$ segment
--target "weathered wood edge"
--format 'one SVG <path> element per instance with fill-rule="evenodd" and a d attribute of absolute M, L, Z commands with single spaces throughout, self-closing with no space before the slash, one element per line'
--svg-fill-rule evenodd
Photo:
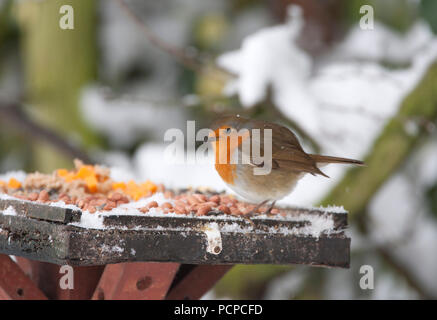
<path fill-rule="evenodd" d="M 110 230 L 112 236 L 108 237 L 99 230 L 82 230 L 71 233 L 69 262 L 74 265 L 101 264 L 134 261 L 176 262 L 187 264 L 301 264 L 348 268 L 350 256 L 350 239 L 343 234 L 337 234 L 329 236 L 324 235 L 318 238 L 279 234 L 259 233 L 239 233 L 221 232 L 222 250 L 218 255 L 208 253 L 206 249 L 207 245 L 206 235 L 202 232 L 198 231 L 148 230 L 147 232 L 131 230 Z"/>
<path fill-rule="evenodd" d="M 24 215 L 31 218 L 56 222 L 60 222 L 66 224 L 72 222 L 76 222 L 80 221 L 81 215 L 81 210 L 74 210 L 69 208 L 65 208 L 54 206 L 16 199 L 0 199 L 0 210 L 4 210 L 9 207 L 14 208 L 18 215 Z"/>
<path fill-rule="evenodd" d="M 79 266 L 139 261 L 174 262 L 197 264 L 255 264 L 259 263 L 282 264 L 302 264 L 348 268 L 350 255 L 350 240 L 342 231 L 329 236 L 323 235 L 319 238 L 305 237 L 275 233 L 250 233 L 221 232 L 223 251 L 218 255 L 211 254 L 206 251 L 206 237 L 204 233 L 198 230 L 126 230 L 116 229 L 104 230 L 86 229 L 74 226 L 28 218 L 21 216 L 8 216 L 0 215 L 0 252 L 13 255 L 20 255 L 31 259 L 60 264 L 67 264 Z"/>

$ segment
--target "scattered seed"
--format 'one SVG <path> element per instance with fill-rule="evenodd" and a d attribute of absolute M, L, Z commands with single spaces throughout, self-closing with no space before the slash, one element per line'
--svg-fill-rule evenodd
<path fill-rule="evenodd" d="M 30 193 L 28 197 L 30 201 L 34 201 L 38 199 L 39 194 L 35 192 L 31 193 Z"/>
<path fill-rule="evenodd" d="M 203 194 L 193 194 L 193 197 L 197 199 L 200 203 L 206 202 L 207 201 L 207 197 Z"/>
<path fill-rule="evenodd" d="M 174 208 L 174 212 L 177 214 L 187 214 L 187 211 L 185 207 L 183 206 L 175 206 Z"/>
<path fill-rule="evenodd" d="M 215 202 L 217 205 L 220 204 L 220 196 L 216 195 L 214 195 L 210 197 L 208 201 L 213 202 Z"/>
<path fill-rule="evenodd" d="M 39 194 L 38 199 L 39 200 L 44 202 L 48 200 L 49 200 L 49 195 L 47 191 L 46 190 L 42 190 Z"/>
<path fill-rule="evenodd" d="M 231 212 L 230 208 L 228 206 L 224 205 L 220 205 L 219 207 L 218 205 L 218 210 L 226 214 L 230 214 Z"/>
<path fill-rule="evenodd" d="M 161 208 L 166 209 L 168 209 L 168 211 L 171 209 L 173 209 L 173 205 L 172 204 L 168 202 L 164 202 L 161 206 Z"/>
<path fill-rule="evenodd" d="M 149 208 L 146 206 L 147 207 L 143 207 L 138 210 L 143 213 L 148 213 L 149 212 Z"/>
<path fill-rule="evenodd" d="M 206 204 L 202 204 L 197 211 L 196 215 L 201 216 L 206 215 L 210 210 L 211 212 L 211 206 L 210 206 Z"/>
<path fill-rule="evenodd" d="M 154 208 L 158 207 L 158 203 L 156 201 L 152 201 L 148 203 L 147 206 L 148 209 L 153 208 Z"/>
<path fill-rule="evenodd" d="M 195 197 L 193 196 L 195 195 L 189 195 L 187 198 L 187 200 L 190 205 L 198 204 L 201 202 Z"/>

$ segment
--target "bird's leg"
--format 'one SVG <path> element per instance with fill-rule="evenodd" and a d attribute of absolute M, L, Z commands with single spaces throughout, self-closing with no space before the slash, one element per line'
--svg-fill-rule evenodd
<path fill-rule="evenodd" d="M 260 203 L 253 209 L 248 213 L 244 215 L 243 214 L 244 219 L 250 223 L 255 230 L 255 225 L 253 221 L 252 222 L 251 217 L 255 215 L 260 207 L 267 203 L 270 200 L 266 199 L 268 200 L 265 200 Z"/>
<path fill-rule="evenodd" d="M 276 202 L 276 200 L 275 200 L 271 203 L 270 207 L 262 214 L 266 214 L 266 215 L 270 214 L 271 210 L 272 210 Z"/>
<path fill-rule="evenodd" d="M 255 205 L 257 206 L 248 213 L 244 215 L 249 218 L 255 215 L 261 206 L 262 206 L 270 201 L 270 199 L 269 201 L 268 199 L 263 201 L 257 205 Z"/>
<path fill-rule="evenodd" d="M 255 227 L 254 223 L 251 219 L 257 212 L 261 206 L 262 207 L 265 204 L 269 202 L 270 200 L 267 199 L 258 204 L 255 208 L 248 213 L 243 216 L 253 227 Z M 276 202 L 276 200 L 274 200 L 266 211 L 261 214 L 269 215 L 274 206 Z"/>

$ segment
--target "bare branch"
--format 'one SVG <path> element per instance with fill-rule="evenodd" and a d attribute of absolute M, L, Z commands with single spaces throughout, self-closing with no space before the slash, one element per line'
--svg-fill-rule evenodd
<path fill-rule="evenodd" d="M 437 297 L 431 293 L 430 293 L 424 288 L 420 282 L 412 272 L 401 262 L 393 255 L 392 251 L 384 247 L 378 247 L 377 251 L 387 264 L 388 264 L 400 275 L 406 280 L 409 286 L 416 290 L 422 299 L 433 300 L 437 299 Z"/>
<path fill-rule="evenodd" d="M 132 9 L 128 6 L 124 0 L 116 0 L 120 6 L 129 17 L 140 29 L 146 37 L 150 43 L 151 43 L 174 58 L 180 63 L 186 67 L 196 72 L 202 72 L 205 68 L 205 64 L 199 57 L 194 55 L 190 53 L 185 49 L 174 46 L 164 41 L 151 31 L 150 29 Z M 229 75 L 233 76 L 233 74 L 226 70 L 220 67 L 215 64 L 214 67 L 223 72 Z"/>
<path fill-rule="evenodd" d="M 44 127 L 30 119 L 23 111 L 19 104 L 8 103 L 0 102 L 0 109 L 1 119 L 13 123 L 15 127 L 19 129 L 33 139 L 40 139 L 50 144 L 64 154 L 73 158 L 78 158 L 88 163 L 92 163 L 92 161 L 88 155 L 61 137 L 54 131 Z"/>

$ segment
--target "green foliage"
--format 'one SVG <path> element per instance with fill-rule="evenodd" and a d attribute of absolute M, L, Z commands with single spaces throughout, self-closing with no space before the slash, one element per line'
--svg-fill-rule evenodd
<path fill-rule="evenodd" d="M 0 6 L 0 47 L 9 27 L 11 23 L 10 14 L 10 10 L 12 2 L 11 0 L 8 0 L 4 2 L 2 6 Z"/>
<path fill-rule="evenodd" d="M 74 138 L 85 146 L 94 146 L 100 144 L 100 139 L 83 121 L 78 105 L 79 94 L 83 87 L 96 79 L 97 75 L 97 64 L 96 1 L 82 0 L 47 0 L 45 1 L 27 1 L 16 3 L 17 14 L 21 35 L 21 45 L 27 91 L 27 95 L 30 99 L 34 118 L 45 126 L 55 130 L 69 139 Z M 35 148 L 35 169 L 46 171 L 50 171 L 57 167 L 71 165 L 71 159 L 64 158 L 47 144 L 37 144 Z M 74 10 L 74 30 L 64 30 L 60 28 L 59 22 L 62 15 L 59 11 L 62 5 L 71 5 Z"/>
<path fill-rule="evenodd" d="M 437 34 L 437 1 L 433 0 L 421 0 L 420 12 L 422 17 L 428 22 L 432 29 L 435 34 Z"/>
<path fill-rule="evenodd" d="M 430 209 L 434 217 L 437 218 L 437 181 L 435 184 L 426 191 L 426 198 L 428 206 Z"/>
<path fill-rule="evenodd" d="M 287 266 L 257 265 L 255 266 L 237 265 L 232 268 L 232 270 L 225 275 L 215 287 L 215 291 L 217 295 L 239 299 L 261 299 L 260 294 L 264 293 L 265 286 L 272 279 L 285 272 L 290 271 L 291 267 Z"/>

